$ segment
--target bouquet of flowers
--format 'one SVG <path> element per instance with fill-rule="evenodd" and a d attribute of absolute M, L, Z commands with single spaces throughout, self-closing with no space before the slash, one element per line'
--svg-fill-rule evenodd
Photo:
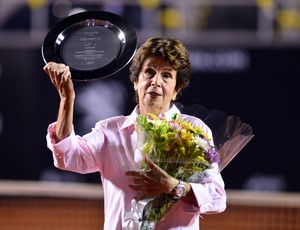
<path fill-rule="evenodd" d="M 136 126 L 139 138 L 138 143 L 139 145 L 137 150 L 140 155 L 141 165 L 141 169 L 147 169 L 147 164 L 141 159 L 146 155 L 160 167 L 170 175 L 182 181 L 198 183 L 203 183 L 208 176 L 207 171 L 218 164 L 217 173 L 221 172 L 241 150 L 254 136 L 251 126 L 241 121 L 239 117 L 235 116 L 230 116 L 219 110 L 209 110 L 199 104 L 188 106 L 184 106 L 179 103 L 175 103 L 177 107 L 182 113 L 187 114 L 200 118 L 204 123 L 210 127 L 213 135 L 213 140 L 199 127 L 193 127 L 191 123 L 185 121 L 180 114 L 174 114 L 171 120 L 161 119 L 151 114 L 147 117 L 139 115 Z M 155 224 L 164 217 L 176 201 L 171 195 L 163 194 L 155 198 L 139 201 L 132 200 L 132 209 L 127 219 L 132 220 L 122 229 L 139 230 L 146 230 L 155 229 Z"/>
<path fill-rule="evenodd" d="M 146 155 L 160 167 L 170 175 L 180 180 L 186 180 L 195 173 L 211 168 L 213 163 L 219 163 L 219 156 L 211 143 L 211 138 L 199 127 L 193 127 L 191 123 L 183 120 L 180 114 L 174 114 L 169 122 L 166 118 L 160 119 L 156 116 L 152 114 L 149 114 L 149 120 L 145 116 L 139 115 L 136 126 L 137 131 L 141 139 L 139 148 L 144 156 Z M 143 169 L 147 169 L 147 165 L 142 161 L 141 167 Z"/>
<path fill-rule="evenodd" d="M 180 114 L 174 114 L 169 122 L 166 118 L 160 119 L 153 114 L 149 114 L 148 120 L 147 117 L 140 115 L 137 121 L 136 127 L 140 140 L 137 142 L 140 144 L 139 148 L 142 156 L 147 156 L 170 175 L 180 180 L 191 182 L 202 182 L 207 175 L 206 170 L 212 168 L 214 163 L 219 163 L 220 158 L 218 153 L 215 150 L 211 142 L 211 138 L 199 126 L 193 127 L 191 123 L 185 121 Z M 155 223 L 161 219 L 169 210 L 176 201 L 170 194 L 163 194 L 147 202 L 143 210 L 141 217 L 141 225 L 140 229 L 154 229 Z M 141 161 L 141 169 L 147 169 L 147 164 Z"/>

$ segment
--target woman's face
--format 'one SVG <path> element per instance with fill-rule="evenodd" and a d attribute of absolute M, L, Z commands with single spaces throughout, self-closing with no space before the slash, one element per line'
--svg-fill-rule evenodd
<path fill-rule="evenodd" d="M 169 110 L 171 101 L 175 100 L 178 92 L 175 91 L 177 71 L 173 69 L 171 64 L 163 59 L 162 57 L 156 56 L 148 57 L 144 62 L 140 73 L 137 82 L 134 83 L 134 88 L 138 95 L 140 111 L 141 114 L 146 115 L 150 113 L 157 115 L 166 111 Z"/>

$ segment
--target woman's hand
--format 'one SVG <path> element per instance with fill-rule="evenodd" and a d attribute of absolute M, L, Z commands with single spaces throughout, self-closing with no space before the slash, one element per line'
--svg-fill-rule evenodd
<path fill-rule="evenodd" d="M 59 94 L 60 98 L 60 104 L 59 109 L 56 126 L 55 137 L 55 141 L 58 142 L 69 136 L 72 131 L 73 115 L 75 95 L 74 86 L 71 77 L 71 73 L 69 67 L 64 64 L 58 63 L 50 62 L 45 65 L 43 69 L 49 76 L 53 84 L 57 90 Z"/>
<path fill-rule="evenodd" d="M 147 157 L 145 157 L 145 162 L 147 163 L 149 170 L 143 171 L 127 171 L 125 175 L 133 177 L 134 184 L 128 186 L 133 190 L 137 191 L 138 195 L 134 199 L 139 200 L 146 198 L 151 197 L 165 193 L 170 194 L 179 181 L 175 178 L 169 175 L 151 160 Z"/>
<path fill-rule="evenodd" d="M 75 95 L 73 83 L 71 78 L 71 74 L 69 66 L 66 66 L 65 64 L 50 62 L 45 65 L 43 69 L 49 76 L 51 81 L 57 90 L 61 99 L 63 100 L 68 99 L 74 99 Z"/>

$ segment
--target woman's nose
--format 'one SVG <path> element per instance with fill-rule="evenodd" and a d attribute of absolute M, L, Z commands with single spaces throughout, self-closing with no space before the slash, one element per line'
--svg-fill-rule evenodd
<path fill-rule="evenodd" d="M 151 85 L 156 86 L 160 86 L 161 82 L 160 84 L 160 76 L 158 73 L 154 75 L 152 79 Z"/>

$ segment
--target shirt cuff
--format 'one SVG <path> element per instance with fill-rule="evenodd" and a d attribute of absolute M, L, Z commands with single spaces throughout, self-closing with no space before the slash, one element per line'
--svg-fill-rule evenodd
<path fill-rule="evenodd" d="M 219 182 L 213 183 L 207 183 L 203 184 L 195 183 L 190 183 L 191 187 L 191 193 L 192 191 L 195 195 L 196 202 L 192 205 L 183 201 L 182 204 L 183 209 L 185 212 L 196 213 L 200 214 L 203 213 L 217 213 L 222 212 L 225 210 L 226 206 L 226 195 L 225 190 L 222 184 L 222 183 L 217 180 Z"/>
<path fill-rule="evenodd" d="M 53 151 L 54 149 L 54 147 L 64 144 L 67 141 L 73 136 L 75 136 L 74 128 L 72 128 L 72 131 L 70 135 L 64 139 L 58 142 L 56 138 L 56 131 L 55 133 L 56 127 L 56 123 L 58 122 L 53 122 L 48 126 L 47 133 L 46 137 L 47 143 L 48 148 Z"/>

